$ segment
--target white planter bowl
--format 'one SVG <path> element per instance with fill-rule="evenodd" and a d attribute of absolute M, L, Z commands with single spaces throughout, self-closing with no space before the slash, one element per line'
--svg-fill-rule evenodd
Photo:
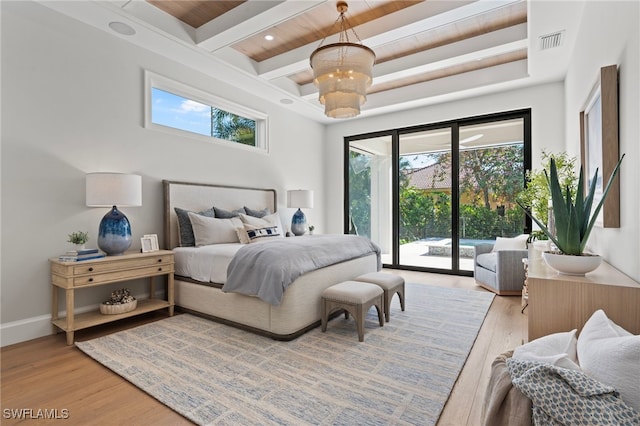
<path fill-rule="evenodd" d="M 602 259 L 599 255 L 587 254 L 586 253 L 580 256 L 568 255 L 544 251 L 542 256 L 547 265 L 559 273 L 564 275 L 583 276 L 587 273 L 596 269 L 601 263 Z"/>

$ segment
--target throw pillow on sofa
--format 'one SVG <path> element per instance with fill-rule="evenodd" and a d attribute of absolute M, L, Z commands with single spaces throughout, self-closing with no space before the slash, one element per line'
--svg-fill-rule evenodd
<path fill-rule="evenodd" d="M 522 234 L 512 238 L 497 237 L 495 243 L 493 247 L 492 252 L 503 250 L 523 250 L 527 249 L 526 242 L 529 236 L 528 234 Z"/>
<path fill-rule="evenodd" d="M 517 359 L 547 363 L 560 367 L 575 370 L 579 370 L 576 348 L 577 344 L 576 329 L 569 332 L 561 332 L 541 337 L 516 348 L 512 357 Z"/>
<path fill-rule="evenodd" d="M 578 337 L 577 348 L 578 359 L 580 366 L 585 373 L 595 379 L 616 389 L 625 403 L 640 413 L 640 335 L 634 335 L 619 326 L 608 318 L 604 311 L 598 309 L 590 318 L 584 326 Z"/>

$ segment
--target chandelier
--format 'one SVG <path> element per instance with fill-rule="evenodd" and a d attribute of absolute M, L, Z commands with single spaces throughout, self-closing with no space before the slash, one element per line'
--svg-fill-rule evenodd
<path fill-rule="evenodd" d="M 375 54 L 373 50 L 363 45 L 353 28 L 350 28 L 360 44 L 350 42 L 347 32 L 348 22 L 345 16 L 348 6 L 346 2 L 340 0 L 337 4 L 337 10 L 340 14 L 333 26 L 340 22 L 340 29 L 339 42 L 323 46 L 324 39 L 310 57 L 310 62 L 314 75 L 314 83 L 319 89 L 319 102 L 325 106 L 325 115 L 334 118 L 351 118 L 360 114 L 360 107 L 366 100 L 366 89 L 372 85 L 372 70 L 375 59 Z"/>

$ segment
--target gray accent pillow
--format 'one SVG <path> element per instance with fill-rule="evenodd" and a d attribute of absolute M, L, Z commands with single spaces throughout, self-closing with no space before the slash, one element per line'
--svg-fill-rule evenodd
<path fill-rule="evenodd" d="M 176 207 L 174 209 L 176 213 L 178 226 L 179 244 L 182 247 L 195 247 L 195 238 L 191 222 L 188 214 L 190 211 Z M 213 218 L 215 215 L 214 209 L 213 208 L 198 212 L 190 212 L 204 216 Z"/>
<path fill-rule="evenodd" d="M 271 213 L 270 209 L 267 207 L 261 210 L 254 210 L 249 208 L 245 206 L 244 209 L 245 210 L 247 215 L 255 217 L 262 218 L 265 216 L 270 215 Z"/>
<path fill-rule="evenodd" d="M 244 208 L 240 208 L 232 211 L 225 210 L 214 206 L 213 209 L 215 213 L 215 218 L 224 219 L 228 219 L 230 218 L 237 217 L 241 214 L 246 214 L 246 212 Z"/>

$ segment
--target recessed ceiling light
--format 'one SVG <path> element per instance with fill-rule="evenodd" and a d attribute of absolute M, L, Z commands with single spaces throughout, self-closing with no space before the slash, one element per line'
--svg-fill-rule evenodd
<path fill-rule="evenodd" d="M 280 99 L 280 103 L 285 104 L 292 104 L 293 102 L 293 100 L 286 98 L 282 98 L 284 99 Z"/>
<path fill-rule="evenodd" d="M 274 40 L 274 36 L 269 34 L 268 34 L 264 36 L 264 39 L 268 41 L 272 41 Z"/>
<path fill-rule="evenodd" d="M 128 25 L 124 23 L 116 21 L 115 21 L 108 24 L 111 29 L 116 32 L 123 35 L 130 36 L 134 35 L 136 33 L 135 29 Z"/>

